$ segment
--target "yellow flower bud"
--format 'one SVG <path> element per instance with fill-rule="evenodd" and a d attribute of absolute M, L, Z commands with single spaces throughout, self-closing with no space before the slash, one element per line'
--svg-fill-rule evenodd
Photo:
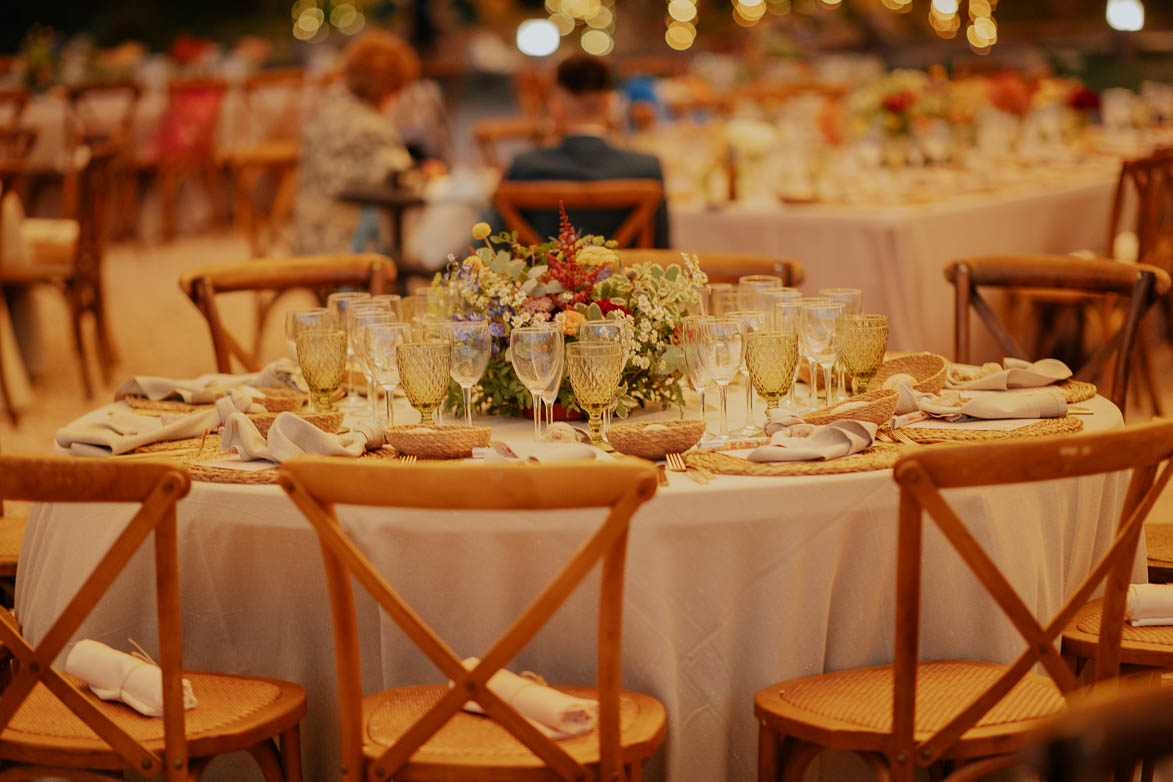
<path fill-rule="evenodd" d="M 475 240 L 480 241 L 485 239 L 492 234 L 491 226 L 485 222 L 477 222 L 472 229 L 472 235 Z"/>

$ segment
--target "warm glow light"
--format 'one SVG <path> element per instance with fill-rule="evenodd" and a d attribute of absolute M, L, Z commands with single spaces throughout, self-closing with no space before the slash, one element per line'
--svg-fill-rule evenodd
<path fill-rule="evenodd" d="M 974 20 L 973 25 L 977 35 L 989 45 L 993 45 L 997 39 L 997 28 L 992 18 L 988 16 L 983 16 Z"/>
<path fill-rule="evenodd" d="M 315 34 L 325 19 L 324 11 L 314 6 L 303 11 L 297 19 L 296 26 L 300 28 L 310 35 Z"/>
<path fill-rule="evenodd" d="M 298 20 L 302 13 L 308 9 L 316 7 L 316 3 L 315 0 L 298 0 L 293 3 L 291 10 L 293 20 Z"/>
<path fill-rule="evenodd" d="M 932 9 L 942 16 L 951 16 L 957 13 L 958 9 L 958 0 L 932 0 Z"/>
<path fill-rule="evenodd" d="M 353 24 L 358 12 L 352 4 L 348 3 L 344 3 L 336 6 L 332 9 L 330 16 L 330 23 L 335 27 L 340 29 L 349 27 Z"/>
<path fill-rule="evenodd" d="M 968 7 L 969 16 L 972 19 L 991 16 L 993 10 L 989 0 L 970 0 Z"/>
<path fill-rule="evenodd" d="M 689 48 L 693 44 L 696 34 L 695 27 L 688 23 L 684 22 L 673 22 L 668 28 L 665 34 L 665 41 L 672 48 L 676 50 L 684 50 Z"/>
<path fill-rule="evenodd" d="M 605 31 L 596 29 L 590 29 L 583 33 L 580 42 L 582 48 L 589 54 L 597 56 L 604 56 L 610 53 L 614 46 L 614 42 L 611 36 Z"/>
<path fill-rule="evenodd" d="M 766 13 L 766 7 L 764 3 L 748 6 L 739 2 L 734 6 L 734 13 L 751 22 L 755 22 L 761 19 Z"/>
<path fill-rule="evenodd" d="M 547 19 L 529 19 L 522 22 L 517 29 L 516 38 L 516 44 L 520 52 L 529 56 L 540 57 L 547 56 L 555 52 L 560 44 L 560 32 L 553 22 Z"/>
<path fill-rule="evenodd" d="M 578 19 L 584 19 L 596 14 L 601 6 L 600 0 L 562 0 L 562 11 L 571 16 Z"/>
<path fill-rule="evenodd" d="M 791 9 L 791 5 L 790 0 L 768 0 L 768 12 L 778 15 L 784 15 L 789 13 Z"/>
<path fill-rule="evenodd" d="M 743 10 L 756 7 L 762 5 L 763 0 L 735 0 L 735 5 L 741 6 Z"/>
<path fill-rule="evenodd" d="M 1106 19 L 1109 26 L 1115 30 L 1124 31 L 1138 31 L 1144 28 L 1145 14 L 1141 0 L 1108 0 L 1106 8 Z"/>
<path fill-rule="evenodd" d="M 842 0 L 820 0 L 821 4 L 829 8 L 834 8 L 839 6 Z"/>
<path fill-rule="evenodd" d="M 561 0 L 545 0 L 545 7 L 547 12 L 551 14 L 561 13 L 562 5 Z"/>
<path fill-rule="evenodd" d="M 612 24 L 614 20 L 614 14 L 609 8 L 601 7 L 597 12 L 586 20 L 588 25 L 593 28 L 606 28 Z"/>
<path fill-rule="evenodd" d="M 559 12 L 553 14 L 549 17 L 549 21 L 555 25 L 560 35 L 565 36 L 574 31 L 576 24 L 573 18 L 563 13 Z"/>
<path fill-rule="evenodd" d="M 355 15 L 352 21 L 346 26 L 341 28 L 340 31 L 347 36 L 352 36 L 362 31 L 365 26 L 366 17 L 360 10 Z"/>
<path fill-rule="evenodd" d="M 668 13 L 671 18 L 677 21 L 684 22 L 691 22 L 697 15 L 697 10 L 695 5 L 688 0 L 673 0 L 668 5 Z"/>

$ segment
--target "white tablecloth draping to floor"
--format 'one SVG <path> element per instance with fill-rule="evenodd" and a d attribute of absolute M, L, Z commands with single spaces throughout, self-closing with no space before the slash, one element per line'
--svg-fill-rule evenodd
<path fill-rule="evenodd" d="M 942 271 L 951 260 L 980 255 L 1030 253 L 1066 253 L 1084 249 L 1104 253 L 1116 173 L 1097 166 L 1090 171 L 1066 176 L 1006 193 L 960 196 L 932 204 L 877 206 L 833 205 L 763 205 L 735 204 L 713 209 L 700 206 L 673 205 L 670 212 L 672 247 L 700 254 L 703 266 L 704 252 L 749 252 L 799 260 L 806 269 L 805 291 L 811 294 L 824 287 L 857 287 L 865 291 L 864 310 L 890 315 L 889 347 L 893 350 L 928 350 L 953 357 L 953 295 Z M 986 329 L 974 316 L 971 334 L 984 341 Z M 971 356 L 975 360 L 996 360 L 1001 353 Z"/>
<path fill-rule="evenodd" d="M 888 470 L 832 476 L 793 478 L 722 476 L 706 487 L 678 475 L 637 513 L 631 531 L 625 596 L 624 685 L 664 701 L 670 718 L 666 744 L 650 769 L 651 778 L 685 782 L 749 781 L 755 777 L 757 728 L 752 711 L 753 692 L 776 680 L 886 661 L 891 657 L 898 491 Z M 309 692 L 309 714 L 303 727 L 308 779 L 330 779 L 336 762 L 335 689 L 329 608 L 317 542 L 309 525 L 278 487 L 197 483 L 178 509 L 186 666 L 193 668 L 279 677 L 302 683 Z M 341 506 L 342 524 L 391 583 L 461 655 L 482 654 L 602 517 L 595 513 L 425 513 Z M 1110 542 L 1126 481 L 1115 476 L 949 493 L 956 507 L 1032 609 L 1049 618 Z M 62 504 L 33 507 L 25 539 L 17 588 L 17 614 L 36 643 L 131 515 L 129 508 Z M 924 654 L 929 657 L 981 657 L 1009 661 L 1020 651 L 1020 638 L 932 528 L 925 540 Z M 580 590 L 511 665 L 563 683 L 593 683 L 597 593 Z M 140 552 L 78 633 L 124 649 L 130 636 L 150 650 L 156 645 L 150 550 Z M 366 689 L 440 680 L 433 668 L 367 598 L 359 601 Z M 1096 413 L 1084 419 L 1089 430 L 1121 426 L 1119 410 L 1099 397 L 1087 403 Z M 529 437 L 528 421 L 500 423 L 496 437 Z M 235 772 L 213 771 L 209 778 L 238 779 Z M 1143 553 L 1133 576 L 1144 581 Z"/>

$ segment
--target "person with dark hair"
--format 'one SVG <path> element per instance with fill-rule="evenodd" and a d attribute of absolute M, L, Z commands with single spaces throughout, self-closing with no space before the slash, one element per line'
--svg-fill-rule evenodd
<path fill-rule="evenodd" d="M 607 142 L 608 122 L 615 112 L 617 97 L 614 91 L 610 69 L 602 59 L 584 54 L 569 57 L 558 66 L 556 85 L 550 100 L 550 111 L 562 140 L 557 146 L 527 151 L 514 158 L 503 179 L 514 181 L 593 181 L 615 179 L 653 179 L 664 182 L 660 162 L 655 156 L 618 148 Z M 612 235 L 627 216 L 624 210 L 574 210 L 569 215 L 574 225 L 584 234 Z M 526 213 L 527 218 L 541 237 L 556 236 L 559 224 L 557 211 Z M 669 237 L 667 206 L 662 202 L 655 216 L 655 247 L 667 249 Z"/>

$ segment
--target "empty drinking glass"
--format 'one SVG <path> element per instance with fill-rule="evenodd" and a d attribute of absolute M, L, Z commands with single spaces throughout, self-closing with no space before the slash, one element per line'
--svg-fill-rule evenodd
<path fill-rule="evenodd" d="M 741 368 L 744 354 L 744 344 L 745 326 L 741 320 L 730 318 L 714 318 L 701 323 L 702 349 L 701 355 L 710 375 L 717 384 L 719 389 L 721 421 L 720 435 L 725 438 L 729 437 L 727 406 L 727 392 L 729 384 Z"/>
<path fill-rule="evenodd" d="M 561 365 L 563 345 L 562 332 L 552 324 L 515 328 L 510 334 L 510 360 L 518 379 L 531 393 L 534 415 L 534 429 L 535 441 L 540 439 L 541 432 L 539 407 L 540 395 L 549 385 Z"/>
<path fill-rule="evenodd" d="M 378 323 L 364 326 L 363 342 L 367 357 L 371 364 L 376 382 L 384 392 L 386 421 L 389 426 L 394 426 L 394 390 L 400 383 L 397 355 L 399 347 L 411 340 L 411 331 L 409 325 L 402 323 Z"/>
<path fill-rule="evenodd" d="M 756 426 L 753 410 L 753 389 L 749 376 L 748 368 L 743 365 L 742 370 L 745 376 L 746 402 L 746 418 L 744 426 L 735 433 L 745 436 L 753 436 L 761 433 L 760 427 Z M 763 330 L 768 327 L 768 319 L 765 312 L 754 310 L 744 310 L 727 313 L 726 317 L 737 319 L 743 323 L 747 333 Z"/>
<path fill-rule="evenodd" d="M 448 332 L 451 343 L 451 377 L 462 388 L 466 425 L 471 427 L 471 388 L 481 379 L 491 355 L 491 337 L 488 323 L 484 321 L 465 321 L 449 323 Z"/>
<path fill-rule="evenodd" d="M 760 303 L 758 297 L 763 291 L 780 289 L 784 286 L 781 277 L 770 275 L 746 275 L 739 277 L 737 286 L 738 310 L 753 310 L 760 309 Z"/>
<path fill-rule="evenodd" d="M 545 406 L 545 421 L 547 428 L 554 423 L 554 406 L 557 400 L 561 387 L 563 378 L 565 373 L 564 369 L 565 365 L 565 351 L 563 351 L 563 355 L 558 367 L 549 384 L 538 394 L 541 401 Z"/>
<path fill-rule="evenodd" d="M 702 345 L 701 324 L 707 320 L 711 320 L 713 316 L 688 316 L 682 319 L 681 332 L 681 346 L 684 356 L 687 375 L 689 383 L 697 394 L 701 410 L 701 418 L 705 419 L 705 390 L 711 381 L 711 377 L 701 355 Z"/>
<path fill-rule="evenodd" d="M 845 314 L 857 314 L 862 313 L 862 290 L 857 288 L 826 288 L 819 291 L 819 295 L 844 304 L 845 308 Z M 846 398 L 845 376 L 843 363 L 841 359 L 835 364 L 836 399 Z"/>
<path fill-rule="evenodd" d="M 566 345 L 566 368 L 577 403 L 588 415 L 591 440 L 596 447 L 604 447 L 602 436 L 602 413 L 611 403 L 620 382 L 624 363 L 622 347 L 614 342 L 600 341 L 581 341 Z"/>
<path fill-rule="evenodd" d="M 739 309 L 737 289 L 730 283 L 711 283 L 709 287 L 709 293 L 710 313 L 716 317 L 724 317 L 726 313 Z"/>
<path fill-rule="evenodd" d="M 328 329 L 337 328 L 337 324 L 334 314 L 326 308 L 314 308 L 286 312 L 284 328 L 288 349 L 293 360 L 297 361 L 296 339 L 298 334 L 301 330 L 316 329 Z"/>
<path fill-rule="evenodd" d="M 371 296 L 371 302 L 384 305 L 388 307 L 397 322 L 403 322 L 402 301 L 402 296 L 395 294 L 383 294 Z"/>
<path fill-rule="evenodd" d="M 766 402 L 767 417 L 769 411 L 779 406 L 779 401 L 792 384 L 798 361 L 798 336 L 792 332 L 778 332 L 762 331 L 746 334 L 746 363 L 753 386 Z"/>
<path fill-rule="evenodd" d="M 346 333 L 347 327 L 347 318 L 350 307 L 362 300 L 370 300 L 371 293 L 354 291 L 356 292 L 338 292 L 330 294 L 327 300 L 327 305 L 335 317 L 340 328 Z M 346 377 L 347 394 L 344 404 L 357 407 L 360 403 L 356 390 L 348 377 Z M 347 369 L 351 370 L 355 357 L 352 347 L 348 344 L 347 355 Z"/>
<path fill-rule="evenodd" d="M 619 345 L 623 352 L 623 363 L 625 368 L 630 355 L 631 339 L 630 327 L 627 321 L 615 318 L 580 322 L 577 331 L 579 341 L 608 341 Z M 611 422 L 611 404 L 603 411 L 603 427 L 604 435 Z"/>
<path fill-rule="evenodd" d="M 296 343 L 299 364 L 309 391 L 310 410 L 317 413 L 330 412 L 334 409 L 330 398 L 341 384 L 347 361 L 347 340 L 345 332 L 339 329 L 307 329 L 299 332 Z"/>
<path fill-rule="evenodd" d="M 853 379 L 853 392 L 858 393 L 866 392 L 872 378 L 882 364 L 887 345 L 888 331 L 888 316 L 880 314 L 846 314 L 843 318 L 839 328 L 842 347 L 842 363 Z"/>
<path fill-rule="evenodd" d="M 445 342 L 412 342 L 399 345 L 397 352 L 397 363 L 401 383 L 410 404 L 419 411 L 422 424 L 434 424 L 436 410 L 446 398 L 450 374 L 451 347 Z"/>
<path fill-rule="evenodd" d="M 825 303 L 812 303 L 804 304 L 802 309 L 801 332 L 803 351 L 809 362 L 811 374 L 811 407 L 817 407 L 817 385 L 815 381 L 817 368 L 822 368 L 824 384 L 827 391 L 827 404 L 834 402 L 831 390 L 832 369 L 839 356 L 840 351 L 837 332 L 840 319 L 844 313 L 844 304 L 834 301 Z"/>
<path fill-rule="evenodd" d="M 367 399 L 369 416 L 375 419 L 377 407 L 376 402 L 377 390 L 373 367 L 364 342 L 365 327 L 379 323 L 394 323 L 393 317 L 385 306 L 378 307 L 352 307 L 349 312 L 349 319 L 348 337 L 349 343 L 357 358 L 356 365 L 361 369 L 367 380 Z"/>

